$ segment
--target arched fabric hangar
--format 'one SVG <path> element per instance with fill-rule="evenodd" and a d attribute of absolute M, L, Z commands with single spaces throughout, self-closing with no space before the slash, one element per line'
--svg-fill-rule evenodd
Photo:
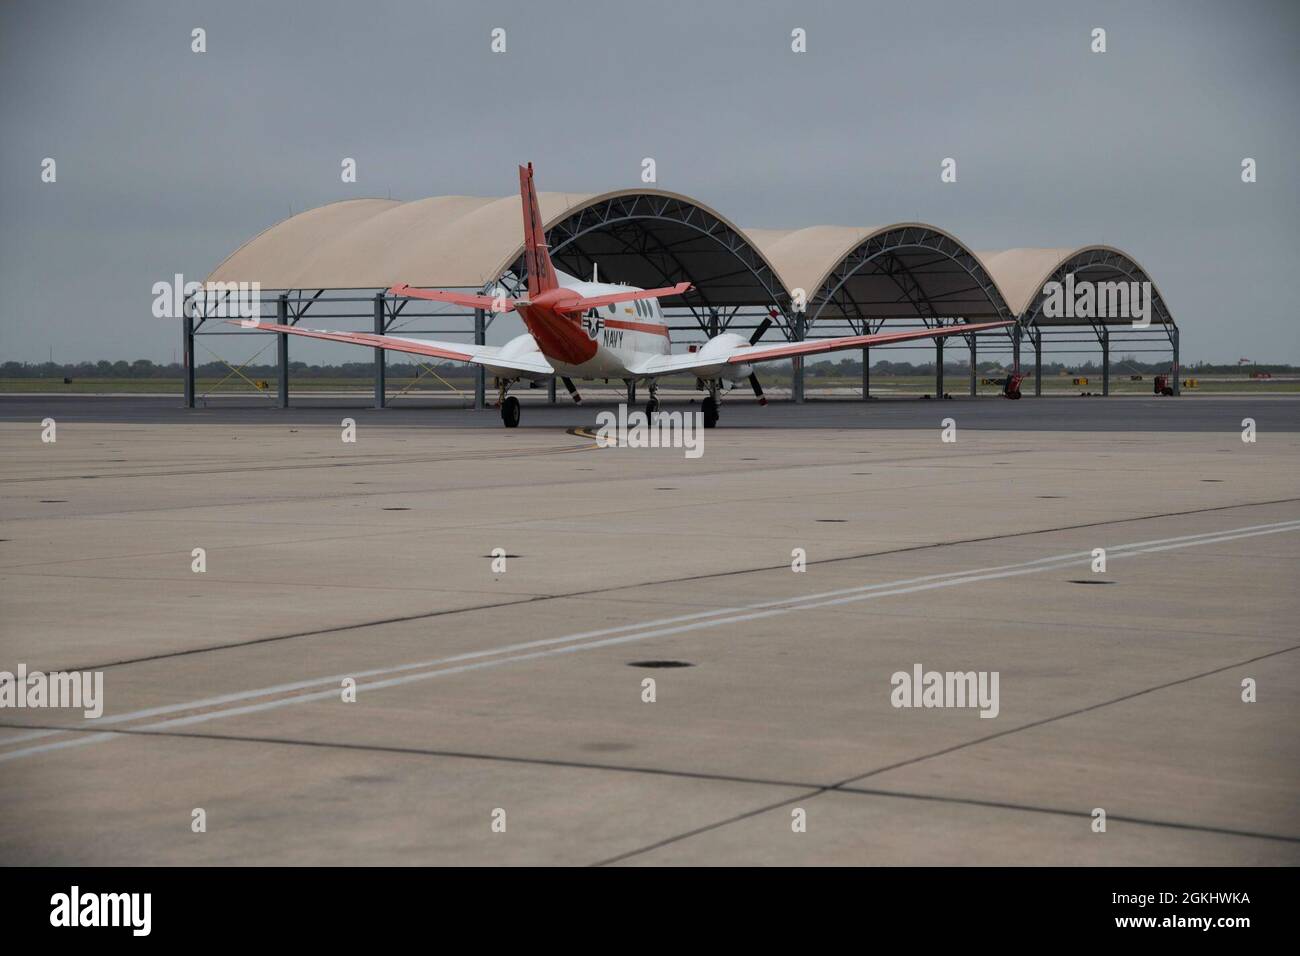
<path fill-rule="evenodd" d="M 490 291 L 499 285 L 511 291 L 527 280 L 523 272 L 520 201 L 518 195 L 499 198 L 447 196 L 408 202 L 380 199 L 342 201 L 306 211 L 272 226 L 238 248 L 207 277 L 207 282 L 259 282 L 264 296 L 276 302 L 276 321 L 294 325 L 306 315 L 336 319 L 372 318 L 377 335 L 421 313 L 410 302 L 386 296 L 383 291 L 401 282 L 417 287 Z M 595 194 L 539 193 L 539 202 L 556 267 L 585 278 L 599 265 L 602 280 L 651 287 L 687 280 L 696 287 L 684 296 L 663 300 L 664 307 L 685 309 L 700 330 L 712 333 L 726 328 L 742 313 L 787 315 L 789 297 L 775 269 L 740 229 L 702 203 L 673 192 L 638 189 Z M 287 336 L 280 336 L 280 402 L 287 405 Z M 194 336 L 210 317 L 185 318 L 186 356 L 192 355 Z M 491 318 L 479 311 L 465 328 L 480 343 Z M 376 349 L 376 405 L 384 404 L 383 355 Z M 186 401 L 193 406 L 193 372 L 186 378 Z M 481 375 L 475 404 L 484 402 Z"/>
<path fill-rule="evenodd" d="M 1045 343 L 1098 345 L 1102 356 L 1102 395 L 1109 394 L 1112 343 L 1122 340 L 1126 349 L 1137 352 L 1169 350 L 1172 354 L 1172 386 L 1176 395 L 1180 391 L 1179 360 L 1179 332 L 1163 296 L 1144 268 L 1134 258 L 1122 250 L 1106 245 L 1091 245 L 1074 248 L 1024 248 L 978 253 L 988 270 L 1003 291 L 1020 324 L 1021 335 L 1033 345 L 1035 356 L 1035 394 L 1041 394 L 1041 366 Z M 1098 283 L 1150 283 L 1150 328 L 1134 328 L 1131 317 L 1077 317 L 1044 315 L 1048 283 L 1064 283 L 1068 274 L 1077 280 Z"/>
<path fill-rule="evenodd" d="M 1072 272 L 1079 279 L 1146 282 L 1149 276 L 1131 256 L 1114 247 L 1024 248 L 979 253 L 934 224 L 905 222 L 879 227 L 813 226 L 790 230 L 742 229 L 705 204 L 682 194 L 650 189 L 629 189 L 596 194 L 543 192 L 538 200 L 556 267 L 585 279 L 598 267 L 601 279 L 649 288 L 690 280 L 692 292 L 662 301 L 678 331 L 696 335 L 751 328 L 772 313 L 777 326 L 770 334 L 798 340 L 949 323 L 1017 319 L 1004 340 L 985 340 L 985 348 L 1008 349 L 1019 367 L 1022 337 L 1030 339 L 1039 371 L 1046 343 L 1101 345 L 1104 392 L 1109 390 L 1109 351 L 1116 340 L 1170 348 L 1177 368 L 1178 332 L 1163 297 L 1153 288 L 1151 330 L 1134 330 L 1128 322 L 1050 318 L 1043 314 L 1043 286 Z M 309 315 L 315 320 L 364 320 L 376 334 L 435 331 L 410 325 L 421 320 L 454 322 L 438 332 L 471 335 L 481 344 L 494 316 L 479 310 L 472 313 L 388 296 L 385 290 L 402 282 L 420 288 L 515 292 L 524 285 L 520 197 L 439 196 L 420 200 L 362 199 L 335 202 L 291 216 L 246 241 L 211 272 L 207 282 L 260 282 L 266 319 L 293 325 Z M 232 334 L 209 315 L 186 312 L 184 322 L 186 404 L 194 406 L 194 344 L 201 334 Z M 278 336 L 279 401 L 288 404 L 288 336 Z M 386 392 L 383 350 L 375 349 L 375 404 L 383 406 Z M 976 336 L 964 336 L 970 355 L 970 392 L 976 394 Z M 943 393 L 943 339 L 935 346 L 936 390 Z M 795 359 L 794 399 L 803 398 L 803 368 Z M 864 352 L 862 395 L 869 393 L 870 357 Z M 474 398 L 484 404 L 482 374 Z"/>
<path fill-rule="evenodd" d="M 998 287 L 977 255 L 952 235 L 930 224 L 910 222 L 878 227 L 815 226 L 792 230 L 747 230 L 748 235 L 776 267 L 792 296 L 801 291 L 806 304 L 802 321 L 796 323 L 799 337 L 816 336 L 819 325 L 848 326 L 854 335 L 879 332 L 885 324 L 934 326 L 955 321 L 977 322 L 1016 318 Z M 943 339 L 935 340 L 937 391 L 943 393 Z M 965 336 L 971 356 L 971 390 L 975 389 L 976 336 Z M 869 355 L 863 350 L 863 395 L 869 394 Z"/>

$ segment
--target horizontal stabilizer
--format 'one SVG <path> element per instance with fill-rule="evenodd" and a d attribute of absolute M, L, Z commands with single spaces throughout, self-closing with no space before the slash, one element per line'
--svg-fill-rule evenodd
<path fill-rule="evenodd" d="M 620 292 L 565 301 L 554 306 L 557 311 L 578 312 L 614 304 L 638 300 L 655 299 L 684 294 L 694 288 L 690 282 L 682 282 L 673 286 L 646 290 L 629 290 Z"/>
<path fill-rule="evenodd" d="M 470 308 L 481 309 L 492 312 L 508 312 L 515 309 L 515 300 L 502 296 L 498 297 L 486 295 L 462 293 L 444 290 L 429 290 L 413 288 L 408 285 L 402 284 L 388 289 L 389 294 L 399 297 L 420 299 L 452 303 Z"/>

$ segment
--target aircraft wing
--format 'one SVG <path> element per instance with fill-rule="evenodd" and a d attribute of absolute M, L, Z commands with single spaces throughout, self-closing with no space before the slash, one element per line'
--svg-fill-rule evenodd
<path fill-rule="evenodd" d="M 918 339 L 977 333 L 1014 325 L 1014 320 L 986 323 L 962 323 L 940 327 L 895 332 L 787 342 L 768 345 L 742 345 L 723 353 L 705 354 L 698 352 L 653 357 L 632 370 L 640 375 L 655 376 L 679 373 L 714 371 L 729 365 L 746 365 L 792 357 L 868 347 Z"/>
<path fill-rule="evenodd" d="M 554 370 L 541 353 L 537 350 L 504 356 L 500 347 L 357 332 L 339 332 L 260 322 L 255 324 L 232 320 L 231 324 L 263 331 L 304 336 L 323 340 L 445 359 L 507 371 L 516 372 L 529 377 L 546 377 L 554 375 Z"/>

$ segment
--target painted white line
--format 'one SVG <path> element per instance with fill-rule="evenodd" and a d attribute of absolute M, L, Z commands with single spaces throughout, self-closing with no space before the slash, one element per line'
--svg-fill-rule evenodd
<path fill-rule="evenodd" d="M 393 674 L 403 675 L 357 685 L 357 690 L 374 690 L 527 660 L 645 640 L 802 611 L 942 588 L 1062 569 L 1092 559 L 1091 551 L 1068 553 L 1014 564 L 925 576 L 698 613 L 505 646 L 432 660 L 297 682 L 97 719 L 92 726 L 66 728 L 73 732 L 174 712 L 196 709 L 329 684 L 335 685 L 326 690 L 166 720 L 135 728 L 144 731 L 170 730 L 222 717 L 261 712 L 293 704 L 339 697 L 341 680 Z M 1300 519 L 1107 547 L 1107 560 L 1291 531 L 1300 531 Z M 0 753 L 0 762 L 64 747 L 68 741 Z M 89 735 L 84 742 L 110 739 L 122 735 L 106 733 Z M 450 668 L 442 665 L 478 660 Z M 66 731 L 39 731 L 40 736 Z M 617 637 L 606 636 L 627 631 L 634 632 Z"/>
<path fill-rule="evenodd" d="M 933 574 L 906 579 L 776 599 L 735 607 L 724 607 L 694 613 L 519 643 L 423 661 L 293 682 L 98 718 L 86 728 L 93 729 L 190 710 L 203 709 L 269 696 L 277 696 L 319 686 L 338 686 L 343 679 L 350 677 L 356 680 L 429 668 L 627 632 L 773 607 L 800 604 L 826 598 L 879 591 L 907 585 L 1038 566 L 1079 558 L 1091 558 L 1090 551 L 1063 554 L 1017 563 Z M 1115 546 L 1107 550 L 1109 554 L 1152 545 L 1195 541 L 1229 533 L 1287 527 L 1300 522 L 1293 520 L 1244 527 L 1225 532 L 1207 532 Z M 62 730 L 40 730 L 14 736 L 0 742 L 1 746 L 42 738 L 66 732 Z"/>

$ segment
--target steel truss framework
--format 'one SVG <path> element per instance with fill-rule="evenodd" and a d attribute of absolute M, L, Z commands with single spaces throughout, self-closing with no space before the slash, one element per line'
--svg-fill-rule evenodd
<path fill-rule="evenodd" d="M 697 287 L 683 298 L 684 306 L 701 331 L 708 333 L 715 315 L 726 315 L 721 327 L 725 329 L 741 298 L 745 304 L 774 308 L 782 317 L 789 314 L 790 296 L 769 264 L 743 235 L 705 209 L 672 197 L 653 194 L 618 196 L 584 207 L 548 230 L 551 254 L 558 267 L 577 276 L 590 276 L 597 261 L 608 270 L 610 260 L 625 262 L 630 258 L 648 268 L 654 281 L 643 280 L 647 287 L 689 280 Z M 522 254 L 501 279 L 519 288 L 527 283 Z M 653 227 L 657 224 L 669 224 L 668 235 Z M 704 257 L 692 256 L 704 250 L 714 254 Z M 701 268 L 701 258 L 714 268 Z M 588 240 L 593 238 L 601 240 L 594 247 Z"/>
<path fill-rule="evenodd" d="M 1043 293 L 1036 295 L 1022 316 L 1015 316 L 977 256 L 954 238 L 938 230 L 911 224 L 873 234 L 844 256 L 807 300 L 804 312 L 795 312 L 791 293 L 747 237 L 710 212 L 678 197 L 633 193 L 590 203 L 552 226 L 547 234 L 556 266 L 571 274 L 588 277 L 598 263 L 604 279 L 650 287 L 688 280 L 697 288 L 664 309 L 671 330 L 687 340 L 731 329 L 748 330 L 767 317 L 788 340 L 878 333 L 888 328 L 931 327 L 961 321 L 1019 319 L 1002 337 L 985 337 L 984 347 L 1009 356 L 1019 369 L 1022 338 L 1028 337 L 1035 351 L 1035 394 L 1041 394 L 1041 360 L 1047 345 L 1099 344 L 1103 359 L 1103 394 L 1109 393 L 1109 354 L 1114 336 L 1123 336 L 1128 351 L 1156 351 L 1128 345 L 1157 342 L 1172 350 L 1175 371 L 1178 363 L 1178 331 L 1163 300 L 1154 292 L 1152 328 L 1145 330 L 1081 319 L 1074 327 L 1042 321 Z M 394 298 L 374 289 L 291 289 L 263 292 L 260 319 L 294 326 L 309 315 L 316 319 L 370 320 L 373 333 L 472 334 L 480 345 L 495 316 L 482 311 L 468 312 L 425 301 Z M 1135 262 L 1114 250 L 1089 247 L 1061 264 L 1050 279 L 1061 282 L 1068 272 L 1143 282 L 1149 279 Z M 188 303 L 183 318 L 186 406 L 195 405 L 194 349 L 199 336 L 242 334 L 219 322 L 213 302 Z M 488 292 L 500 287 L 513 296 L 527 287 L 522 254 L 499 278 L 471 291 Z M 277 336 L 277 404 L 289 405 L 288 336 Z M 374 349 L 376 408 L 387 401 L 384 350 Z M 801 359 L 793 359 L 792 398 L 803 402 L 805 384 Z M 937 396 L 944 394 L 943 339 L 934 341 Z M 976 394 L 976 336 L 962 336 L 970 353 L 970 394 Z M 862 398 L 870 397 L 870 360 L 863 349 Z M 477 369 L 474 406 L 485 406 L 484 373 Z M 415 328 L 423 319 L 443 324 Z M 1079 338 L 1080 329 L 1090 330 L 1092 337 Z"/>
<path fill-rule="evenodd" d="M 1175 395 L 1180 394 L 1179 330 L 1155 284 L 1151 282 L 1151 320 L 1148 328 L 1135 328 L 1132 323 L 1105 322 L 1093 317 L 1074 320 L 1075 326 L 1065 325 L 1044 315 L 1043 308 L 1047 296 L 1041 288 L 1025 309 L 1019 324 L 1035 347 L 1035 395 L 1041 394 L 1041 365 L 1045 341 L 1053 345 L 1094 344 L 1100 346 L 1102 361 L 1102 395 L 1110 395 L 1111 347 L 1121 341 L 1126 352 L 1171 352 L 1171 384 Z M 1117 281 L 1147 283 L 1150 278 L 1135 261 L 1114 249 L 1096 247 L 1082 249 L 1059 265 L 1043 285 L 1049 282 L 1063 282 L 1068 274 L 1098 282 Z"/>
<path fill-rule="evenodd" d="M 848 334 L 862 335 L 880 333 L 886 325 L 935 327 L 961 321 L 973 310 L 981 320 L 1015 319 L 999 290 L 977 257 L 960 242 L 937 230 L 913 224 L 876 233 L 857 245 L 836 264 L 821 286 L 809 296 L 802 338 L 833 337 Z M 935 339 L 936 394 L 943 395 L 943 339 Z M 862 399 L 870 397 L 870 350 L 862 350 Z M 975 394 L 976 336 L 962 336 L 971 352 L 971 395 Z M 796 368 L 794 400 L 803 401 L 803 371 Z M 1013 339 L 1012 327 L 1008 327 L 1008 339 Z"/>

